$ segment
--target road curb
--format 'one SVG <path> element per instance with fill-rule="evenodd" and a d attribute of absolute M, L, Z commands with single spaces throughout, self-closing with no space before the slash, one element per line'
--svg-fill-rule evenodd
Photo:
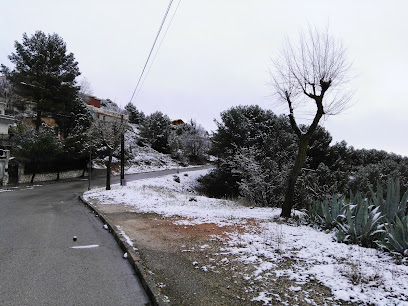
<path fill-rule="evenodd" d="M 164 300 L 160 295 L 158 289 L 155 284 L 151 276 L 146 272 L 139 255 L 124 239 L 122 235 L 112 225 L 108 217 L 101 214 L 101 212 L 90 203 L 84 199 L 82 195 L 79 195 L 78 197 L 80 201 L 84 203 L 89 209 L 96 213 L 103 223 L 107 225 L 110 233 L 112 234 L 119 245 L 123 252 L 127 252 L 128 256 L 127 258 L 131 264 L 142 285 L 148 296 L 152 305 L 157 306 L 167 306 L 171 304 Z"/>

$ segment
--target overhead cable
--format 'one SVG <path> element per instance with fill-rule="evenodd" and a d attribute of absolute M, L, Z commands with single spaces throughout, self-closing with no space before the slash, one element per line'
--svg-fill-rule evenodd
<path fill-rule="evenodd" d="M 141 90 L 146 79 L 149 74 L 151 67 L 152 67 L 155 60 L 163 42 L 168 31 L 176 13 L 181 2 L 181 0 L 179 0 L 179 1 L 176 7 L 168 25 L 160 42 L 153 58 L 145 76 L 143 80 L 136 93 L 136 98 L 137 96 Z"/>
<path fill-rule="evenodd" d="M 165 13 L 164 17 L 162 21 L 159 29 L 155 38 L 154 42 L 150 51 L 147 59 L 145 63 L 144 67 L 138 80 L 137 84 L 130 100 L 131 103 L 137 90 L 144 73 L 156 43 L 162 29 L 165 21 L 167 17 L 169 11 L 173 2 L 173 0 L 170 0 L 170 2 Z"/>

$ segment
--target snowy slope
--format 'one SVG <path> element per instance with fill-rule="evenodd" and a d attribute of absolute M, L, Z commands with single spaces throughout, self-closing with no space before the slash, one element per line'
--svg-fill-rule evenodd
<path fill-rule="evenodd" d="M 138 126 L 134 124 L 129 124 L 129 128 L 125 134 L 125 148 L 130 154 L 131 159 L 126 161 L 125 174 L 129 174 L 162 170 L 171 169 L 175 169 L 179 167 L 178 163 L 169 156 L 169 155 L 161 153 L 147 146 L 144 147 L 138 146 L 139 132 Z M 93 168 L 104 169 L 105 167 L 106 156 L 105 160 L 93 160 Z M 120 170 L 116 167 L 113 167 L 112 172 L 118 175 Z M 120 163 L 120 160 L 114 157 L 112 161 L 115 163 Z"/>

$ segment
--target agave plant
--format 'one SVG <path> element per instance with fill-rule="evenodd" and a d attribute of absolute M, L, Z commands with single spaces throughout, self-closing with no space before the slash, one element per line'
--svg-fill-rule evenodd
<path fill-rule="evenodd" d="M 370 205 L 368 199 L 363 199 L 361 193 L 358 193 L 354 196 L 351 195 L 352 202 L 345 206 L 345 215 L 342 222 L 337 222 L 337 230 L 335 235 L 338 242 L 342 242 L 363 245 L 361 246 L 371 247 L 375 246 L 378 239 L 380 239 L 384 231 L 382 221 L 381 223 L 382 216 L 379 208 L 374 205 Z"/>
<path fill-rule="evenodd" d="M 386 233 L 384 238 L 381 242 L 380 245 L 384 247 L 388 250 L 392 252 L 397 252 L 402 254 L 408 257 L 408 218 L 406 215 L 401 219 L 396 215 L 394 223 L 390 224 L 391 223 L 385 224 Z"/>
<path fill-rule="evenodd" d="M 400 200 L 400 183 L 399 179 L 394 180 L 390 179 L 387 185 L 387 193 L 385 198 L 384 195 L 384 189 L 378 181 L 377 184 L 377 193 L 375 193 L 371 187 L 369 187 L 371 195 L 372 200 L 375 206 L 379 207 L 381 213 L 384 217 L 384 222 L 392 224 L 397 216 L 401 220 L 405 215 L 408 197 L 408 189 Z"/>
<path fill-rule="evenodd" d="M 331 201 L 327 200 L 322 201 L 318 201 L 312 204 L 308 210 L 308 214 L 311 219 L 322 227 L 326 229 L 333 229 L 340 220 L 339 219 L 344 214 L 345 210 L 344 197 L 339 198 L 333 197 Z"/>

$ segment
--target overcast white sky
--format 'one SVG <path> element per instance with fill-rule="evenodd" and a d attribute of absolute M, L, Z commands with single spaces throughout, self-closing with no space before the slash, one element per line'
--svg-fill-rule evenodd
<path fill-rule="evenodd" d="M 140 92 L 133 100 L 137 108 L 149 114 L 159 109 L 173 119 L 194 119 L 209 130 L 215 130 L 214 119 L 219 119 L 220 112 L 237 105 L 257 104 L 278 114 L 286 110 L 281 108 L 277 109 L 270 95 L 272 90 L 267 84 L 270 78 L 271 59 L 277 56 L 285 37 L 295 38 L 300 30 L 310 24 L 321 28 L 329 25 L 331 34 L 342 39 L 353 65 L 352 73 L 355 78 L 350 85 L 356 92 L 352 100 L 353 106 L 341 115 L 328 118 L 323 124 L 331 133 L 335 142 L 343 140 L 357 148 L 376 148 L 408 156 L 407 124 L 408 102 L 407 72 L 408 68 L 408 2 L 403 0 L 361 0 L 357 1 L 297 0 L 288 1 L 266 0 L 181 0 L 176 14 Z M 21 41 L 24 31 L 30 36 L 37 30 L 60 35 L 67 44 L 68 51 L 73 52 L 83 76 L 90 82 L 94 95 L 100 98 L 110 98 L 122 107 L 129 102 L 168 4 L 170 0 L 119 0 L 115 1 L 93 0 L 45 0 L 41 1 L 3 0 L 1 6 L 0 63 L 12 66 L 6 57 L 14 51 L 14 40 Z M 168 19 L 172 17 L 179 0 L 174 0 Z"/>

